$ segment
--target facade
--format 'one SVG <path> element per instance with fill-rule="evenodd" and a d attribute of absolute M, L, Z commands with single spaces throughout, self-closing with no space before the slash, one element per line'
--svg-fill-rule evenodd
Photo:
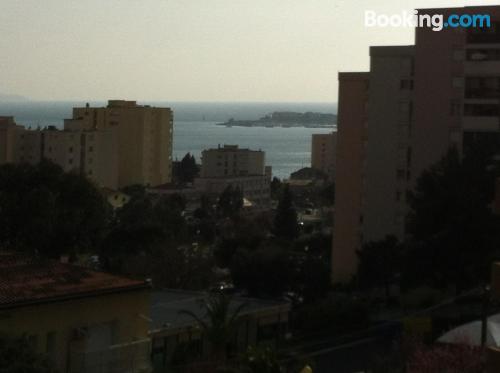
<path fill-rule="evenodd" d="M 161 108 L 138 105 L 135 101 L 115 100 L 109 100 L 106 107 L 96 108 L 86 107 L 73 109 L 73 118 L 65 122 L 65 130 L 107 130 L 116 129 L 118 161 L 118 187 L 122 187 L 135 184 L 140 184 L 150 186 L 156 186 L 170 182 L 172 174 L 172 148 L 173 116 L 171 108 Z"/>
<path fill-rule="evenodd" d="M 271 167 L 265 165 L 265 152 L 261 151 L 255 151 L 248 149 L 241 149 L 236 145 L 226 145 L 213 149 L 209 149 L 202 152 L 201 178 L 194 179 L 194 187 L 204 193 L 215 195 L 220 195 L 227 186 L 239 187 L 242 191 L 245 199 L 256 205 L 266 205 L 270 203 L 270 195 Z"/>
<path fill-rule="evenodd" d="M 152 328 L 151 332 L 152 346 L 152 359 L 156 371 L 164 371 L 173 365 L 189 365 L 193 371 L 212 371 L 208 369 L 203 369 L 203 361 L 210 360 L 210 346 L 208 341 L 199 326 L 193 318 L 180 311 L 190 311 L 202 319 L 205 315 L 200 305 L 207 297 L 206 293 L 190 291 L 166 290 L 153 292 L 151 310 Z M 242 304 L 244 305 L 240 313 L 240 321 L 233 340 L 229 345 L 227 351 L 228 358 L 232 358 L 246 351 L 248 347 L 262 344 L 278 346 L 283 341 L 288 328 L 288 321 L 290 306 L 287 302 L 237 297 L 233 297 L 230 306 L 230 312 Z M 178 352 L 184 352 L 181 359 Z"/>
<path fill-rule="evenodd" d="M 337 135 L 335 131 L 329 134 L 312 134 L 311 161 L 311 168 L 322 171 L 330 180 L 334 180 L 335 174 L 336 148 L 336 139 Z"/>
<path fill-rule="evenodd" d="M 348 282 L 357 271 L 356 252 L 362 248 L 363 243 L 393 235 L 403 240 L 405 234 L 405 222 L 408 210 L 406 195 L 413 187 L 421 172 L 439 160 L 452 145 L 461 151 L 478 142 L 500 152 L 500 6 L 445 9 L 433 9 L 419 10 L 419 14 L 453 14 L 471 13 L 490 14 L 492 18 L 492 29 L 447 28 L 437 33 L 426 27 L 416 29 L 416 46 L 376 47 L 370 49 L 371 69 L 367 76 L 368 92 L 366 96 L 360 94 L 356 97 L 350 93 L 351 82 L 345 80 L 345 75 L 340 74 L 336 204 L 332 265 L 333 282 Z M 354 129 L 359 127 L 359 113 L 341 117 L 343 112 L 356 105 L 350 100 L 357 100 L 360 107 L 367 102 L 365 140 L 357 139 L 358 143 L 344 155 L 340 145 L 351 140 Z M 358 188 L 346 186 L 361 178 L 363 186 L 360 198 Z M 340 173 L 347 168 L 346 180 L 341 180 Z M 358 162 L 359 157 L 365 158 L 363 162 Z M 356 146 L 362 141 L 364 146 Z"/>
<path fill-rule="evenodd" d="M 411 135 L 411 126 L 413 119 L 413 88 L 414 46 L 401 46 L 399 47 L 371 47 L 370 52 L 371 59 L 370 68 L 370 84 L 369 89 L 367 139 L 365 148 L 366 160 L 363 166 L 364 179 L 363 202 L 361 220 L 362 242 L 382 240 L 388 233 L 394 235 L 400 240 L 404 239 L 405 217 L 407 213 L 406 192 L 409 188 L 411 151 L 410 147 Z"/>
<path fill-rule="evenodd" d="M 13 119 L 8 117 L 0 117 L 0 144 L 5 145 L 0 152 L 0 163 L 13 162 L 27 162 L 35 165 L 43 158 L 58 164 L 66 171 L 72 171 L 80 173 L 92 180 L 100 187 L 116 189 L 129 185 L 138 184 L 154 186 L 171 182 L 172 124 L 172 111 L 168 108 L 159 108 L 137 105 L 135 101 L 112 100 L 108 102 L 108 106 L 101 108 L 73 108 L 73 118 L 64 120 L 64 130 L 59 130 L 52 126 L 44 129 L 30 130 L 15 124 Z"/>
<path fill-rule="evenodd" d="M 36 352 L 47 355 L 53 362 L 58 371 L 72 373 L 115 372 L 117 368 L 122 372 L 150 372 L 150 342 L 148 334 L 149 326 L 148 320 L 150 300 L 150 287 L 147 283 L 89 270 L 64 263 L 35 260 L 4 253 L 0 253 L 0 269 L 2 276 L 0 287 L 0 334 L 14 338 L 26 336 Z"/>
<path fill-rule="evenodd" d="M 260 150 L 256 151 L 248 149 L 241 149 L 236 145 L 225 145 L 221 148 L 220 144 L 217 149 L 210 149 L 202 151 L 202 163 L 200 177 L 205 178 L 230 177 L 256 175 L 265 175 L 265 152 Z"/>
<path fill-rule="evenodd" d="M 337 157 L 335 206 L 332 259 L 332 278 L 334 282 L 348 282 L 357 269 L 357 256 L 356 251 L 361 241 L 360 221 L 362 214 L 362 203 L 364 179 L 363 168 L 365 160 L 365 145 L 367 133 L 367 123 L 369 80 L 369 73 L 339 73 L 339 93 L 337 135 Z"/>

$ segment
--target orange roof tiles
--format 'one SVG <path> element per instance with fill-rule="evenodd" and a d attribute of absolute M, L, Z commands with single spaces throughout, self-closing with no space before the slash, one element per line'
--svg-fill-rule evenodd
<path fill-rule="evenodd" d="M 144 281 L 138 281 L 106 273 L 93 271 L 82 267 L 55 261 L 35 259 L 9 253 L 0 253 L 0 309 L 16 307 L 28 304 L 48 302 L 123 291 L 148 288 L 149 284 Z"/>

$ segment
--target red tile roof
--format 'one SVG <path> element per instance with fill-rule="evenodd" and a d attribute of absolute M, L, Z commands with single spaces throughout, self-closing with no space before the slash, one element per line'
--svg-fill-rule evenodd
<path fill-rule="evenodd" d="M 9 253 L 0 253 L 0 308 L 11 308 L 36 303 L 43 303 L 98 295 L 138 289 L 144 289 L 150 287 L 147 282 L 134 280 L 106 273 L 93 271 L 82 267 L 53 261 L 36 259 Z"/>

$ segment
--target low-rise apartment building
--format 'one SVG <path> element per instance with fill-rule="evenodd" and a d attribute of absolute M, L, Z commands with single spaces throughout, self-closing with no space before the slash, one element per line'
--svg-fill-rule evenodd
<path fill-rule="evenodd" d="M 155 369 L 163 371 L 174 365 L 186 365 L 199 369 L 194 371 L 204 371 L 202 363 L 210 360 L 211 349 L 207 338 L 200 326 L 193 318 L 182 311 L 190 311 L 202 320 L 209 322 L 200 305 L 209 295 L 198 291 L 166 290 L 153 292 L 151 310 L 152 327 L 151 331 L 152 347 L 152 358 Z M 233 358 L 246 351 L 248 347 L 263 344 L 279 347 L 280 343 L 284 340 L 288 329 L 288 323 L 290 304 L 284 301 L 265 300 L 239 297 L 235 296 L 231 298 L 229 309 L 229 317 L 235 309 L 242 305 L 234 335 L 227 347 L 227 358 Z"/>
<path fill-rule="evenodd" d="M 131 373 L 150 372 L 150 342 L 149 337 L 150 287 L 148 283 L 90 270 L 65 263 L 29 258 L 9 253 L 0 253 L 0 334 L 14 338 L 25 336 L 36 352 L 46 355 L 60 372 L 73 373 L 109 373 L 118 371 Z"/>
<path fill-rule="evenodd" d="M 209 149 L 202 152 L 202 160 L 200 178 L 195 179 L 194 184 L 195 188 L 210 195 L 220 195 L 227 186 L 231 185 L 236 188 L 237 186 L 242 192 L 244 197 L 252 204 L 260 206 L 267 206 L 270 202 L 270 184 L 272 173 L 271 167 L 265 165 L 265 152 L 246 149 L 241 149 L 236 145 L 226 145 L 213 149 Z"/>

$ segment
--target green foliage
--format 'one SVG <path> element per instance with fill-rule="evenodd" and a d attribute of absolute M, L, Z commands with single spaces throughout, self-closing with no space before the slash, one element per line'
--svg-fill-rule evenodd
<path fill-rule="evenodd" d="M 283 185 L 280 179 L 274 176 L 270 184 L 271 194 L 271 199 L 274 200 L 278 200 L 280 199 L 283 187 Z"/>
<path fill-rule="evenodd" d="M 232 185 L 228 185 L 224 190 L 219 197 L 217 205 L 217 211 L 220 216 L 225 218 L 237 216 L 239 212 L 243 206 L 243 194 L 239 187 L 234 188 Z"/>
<path fill-rule="evenodd" d="M 233 281 L 236 287 L 246 289 L 251 296 L 257 296 L 268 295 L 277 296 L 289 289 L 293 275 L 293 268 L 290 264 L 290 258 L 283 249 L 275 247 L 263 247 L 253 251 L 242 249 L 238 249 L 233 257 L 230 269 Z"/>
<path fill-rule="evenodd" d="M 283 189 L 282 195 L 278 205 L 274 222 L 274 234 L 278 237 L 288 239 L 293 239 L 298 237 L 299 232 L 299 228 L 297 218 L 297 213 L 293 205 L 293 196 L 291 192 L 288 184 L 286 184 Z"/>
<path fill-rule="evenodd" d="M 454 147 L 445 155 L 441 161 L 422 173 L 418 180 L 414 193 L 410 194 L 410 204 L 412 211 L 409 217 L 408 229 L 412 239 L 408 247 L 403 274 L 405 286 L 431 285 L 443 288 L 452 285 L 460 289 L 469 288 L 487 280 L 491 260 L 493 255 L 500 245 L 500 221 L 491 211 L 490 204 L 493 198 L 494 181 L 497 174 L 493 160 L 479 148 L 470 149 L 462 160 Z"/>
<path fill-rule="evenodd" d="M 400 272 L 402 248 L 395 236 L 387 236 L 384 240 L 366 243 L 358 253 L 359 258 L 358 275 L 360 284 L 362 288 L 367 289 L 384 288 L 388 298 L 389 296 L 389 290 L 391 285 L 397 282 L 397 276 Z"/>
<path fill-rule="evenodd" d="M 73 254 L 90 250 L 97 246 L 103 235 L 106 225 L 109 210 L 104 199 L 97 188 L 85 178 L 75 173 L 66 173 L 58 166 L 44 159 L 36 166 L 25 164 L 7 164 L 0 167 L 0 245 L 8 249 L 27 251 L 32 253 L 36 252 L 44 257 L 57 257 L 63 254 Z"/>
<path fill-rule="evenodd" d="M 294 327 L 305 333 L 319 333 L 340 334 L 365 328 L 370 325 L 369 310 L 368 304 L 363 300 L 350 295 L 337 294 L 339 295 L 332 295 L 318 302 L 301 307 L 294 322 Z"/>
<path fill-rule="evenodd" d="M 299 261 L 295 260 L 292 265 L 296 270 L 296 277 L 293 282 L 294 291 L 302 297 L 305 303 L 312 303 L 321 299 L 323 299 L 331 288 L 331 274 L 329 261 L 319 256 L 309 255 Z"/>
<path fill-rule="evenodd" d="M 198 176 L 200 170 L 198 165 L 196 164 L 196 160 L 194 156 L 189 153 L 187 153 L 180 162 L 177 162 L 174 168 L 174 175 L 177 180 L 182 183 L 191 183 L 195 180 L 193 179 Z"/>
<path fill-rule="evenodd" d="M 14 339 L 0 337 L 0 373 L 56 373 L 56 371 L 45 357 L 39 355 L 34 352 L 26 338 Z"/>
<path fill-rule="evenodd" d="M 335 183 L 331 182 L 322 187 L 319 193 L 319 197 L 321 205 L 326 206 L 333 206 L 335 202 Z"/>
<path fill-rule="evenodd" d="M 214 253 L 218 264 L 222 267 L 229 267 L 231 263 L 234 253 L 240 248 L 253 251 L 260 247 L 265 241 L 266 235 L 269 231 L 269 223 L 266 215 L 260 215 L 255 218 L 240 217 L 237 219 L 228 220 L 221 224 L 216 249 Z"/>
<path fill-rule="evenodd" d="M 260 346 L 254 347 L 250 346 L 246 352 L 238 359 L 238 363 L 241 373 L 281 373 L 283 370 L 278 360 L 275 350 L 268 346 Z"/>
<path fill-rule="evenodd" d="M 139 254 L 150 255 L 159 248 L 163 249 L 174 248 L 185 241 L 187 236 L 187 225 L 182 215 L 185 203 L 180 195 L 164 196 L 154 203 L 148 196 L 133 198 L 127 204 L 117 211 L 113 224 L 101 247 L 102 260 L 106 265 L 106 269 L 121 272 L 126 261 Z"/>
<path fill-rule="evenodd" d="M 214 359 L 222 362 L 226 360 L 226 349 L 228 344 L 234 335 L 240 322 L 240 315 L 246 304 L 242 303 L 238 305 L 233 310 L 231 307 L 231 297 L 221 293 L 213 293 L 204 300 L 200 305 L 203 313 L 202 315 L 186 310 L 179 311 L 183 314 L 187 315 L 194 319 L 205 335 L 211 346 Z"/>

